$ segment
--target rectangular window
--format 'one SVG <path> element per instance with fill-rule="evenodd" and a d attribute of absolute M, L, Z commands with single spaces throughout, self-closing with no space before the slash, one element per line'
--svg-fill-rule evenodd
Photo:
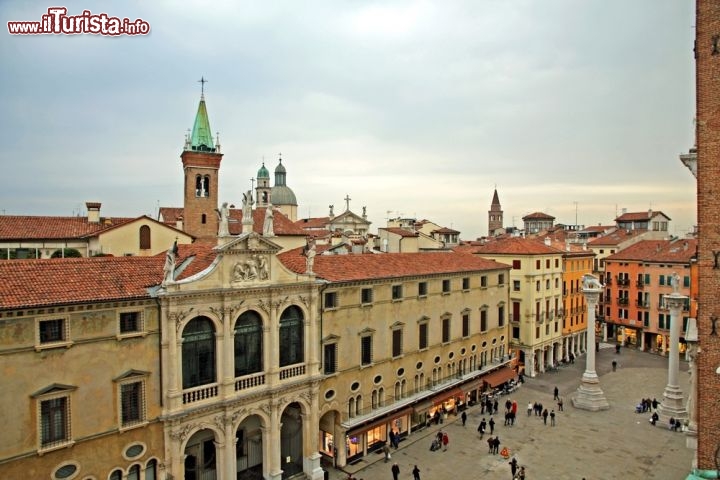
<path fill-rule="evenodd" d="M 683 286 L 685 287 L 689 287 L 690 285 L 690 277 L 688 276 L 684 276 L 683 279 Z"/>
<path fill-rule="evenodd" d="M 559 259 L 555 259 L 555 268 L 558 268 L 559 266 Z"/>
<path fill-rule="evenodd" d="M 480 284 L 481 288 L 487 287 L 487 276 L 484 275 L 480 277 Z"/>
<path fill-rule="evenodd" d="M 41 447 L 49 447 L 62 444 L 70 440 L 69 405 L 69 396 L 64 396 L 56 398 L 40 401 L 40 410 Z"/>
<path fill-rule="evenodd" d="M 465 291 L 470 290 L 470 278 L 466 277 L 462 279 L 462 289 Z"/>
<path fill-rule="evenodd" d="M 505 312 L 504 305 L 500 305 L 499 307 L 498 305 L 498 325 L 499 327 L 503 327 L 505 323 Z"/>
<path fill-rule="evenodd" d="M 419 324 L 419 328 L 418 349 L 424 349 L 428 347 L 428 324 L 426 323 Z"/>
<path fill-rule="evenodd" d="M 51 320 L 43 320 L 39 321 L 39 340 L 41 344 L 46 343 L 57 343 L 66 341 L 65 319 L 53 319 Z"/>
<path fill-rule="evenodd" d="M 427 282 L 419 282 L 418 285 L 418 296 L 425 297 L 423 296 L 427 296 Z"/>
<path fill-rule="evenodd" d="M 480 331 L 482 332 L 486 332 L 487 330 L 487 310 L 484 309 L 480 311 Z"/>
<path fill-rule="evenodd" d="M 504 274 L 499 274 L 498 277 L 498 285 L 504 285 L 505 283 L 505 279 Z"/>
<path fill-rule="evenodd" d="M 665 277 L 664 275 L 660 275 L 659 278 L 659 285 L 664 286 L 665 284 Z"/>
<path fill-rule="evenodd" d="M 120 385 L 121 426 L 126 427 L 145 421 L 145 406 L 144 381 L 133 381 L 135 382 L 124 383 Z"/>
<path fill-rule="evenodd" d="M 462 317 L 462 336 L 464 337 L 468 337 L 469 335 L 469 314 L 463 314 Z"/>
<path fill-rule="evenodd" d="M 512 338 L 515 339 L 519 339 L 520 337 L 520 328 L 514 326 L 512 329 Z"/>
<path fill-rule="evenodd" d="M 126 334 L 137 333 L 142 331 L 141 316 L 141 312 L 137 311 L 133 311 L 131 312 L 121 312 L 119 315 L 119 328 L 120 334 Z"/>
<path fill-rule="evenodd" d="M 450 341 L 450 318 L 446 318 L 442 320 L 442 343 L 446 343 Z"/>
<path fill-rule="evenodd" d="M 541 291 L 541 283 L 540 281 L 536 281 L 536 291 L 539 292 Z"/>
<path fill-rule="evenodd" d="M 513 291 L 520 291 L 521 285 L 521 284 L 520 280 L 513 280 Z"/>
<path fill-rule="evenodd" d="M 331 343 L 329 344 L 325 344 L 323 348 L 323 370 L 325 375 L 337 373 L 337 343 Z"/>
<path fill-rule="evenodd" d="M 550 268 L 550 259 L 546 259 L 546 263 L 545 268 L 548 269 Z"/>
<path fill-rule="evenodd" d="M 451 282 L 449 279 L 446 279 L 442 280 L 442 292 L 445 293 L 450 293 L 451 289 Z"/>
<path fill-rule="evenodd" d="M 338 304 L 337 292 L 326 292 L 324 296 L 324 307 L 327 309 L 335 308 L 339 305 Z"/>
<path fill-rule="evenodd" d="M 361 365 L 370 365 L 372 362 L 372 336 L 365 336 L 361 338 Z"/>
<path fill-rule="evenodd" d="M 536 327 L 535 338 L 538 339 L 540 338 L 540 327 L 538 326 Z"/>
<path fill-rule="evenodd" d="M 373 292 L 372 288 L 363 288 L 361 291 L 361 303 L 364 304 L 369 304 L 373 302 Z"/>
<path fill-rule="evenodd" d="M 537 259 L 539 260 L 536 260 L 536 270 L 539 270 L 541 267 L 541 260 Z"/>
<path fill-rule="evenodd" d="M 518 270 L 516 269 L 521 269 L 521 260 L 513 260 L 512 267 L 512 268 Z"/>
<path fill-rule="evenodd" d="M 395 300 L 401 300 L 403 295 L 402 290 L 402 285 L 393 285 L 392 288 L 392 299 Z"/>
<path fill-rule="evenodd" d="M 402 329 L 396 329 L 392 331 L 392 357 L 399 357 L 402 353 Z"/>

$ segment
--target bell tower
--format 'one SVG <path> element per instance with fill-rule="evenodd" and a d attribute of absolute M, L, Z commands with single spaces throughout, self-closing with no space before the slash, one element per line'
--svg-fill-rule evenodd
<path fill-rule="evenodd" d="M 218 180 L 220 164 L 223 156 L 220 152 L 219 137 L 213 142 L 204 96 L 204 84 L 206 80 L 201 78 L 202 92 L 192 131 L 186 136 L 184 148 L 181 156 L 184 172 L 184 230 L 197 238 L 213 238 L 217 236 L 219 223 L 216 211 L 218 207 Z"/>
<path fill-rule="evenodd" d="M 494 192 L 490 208 L 488 212 L 488 236 L 492 236 L 496 235 L 497 231 L 503 228 L 503 212 L 499 200 L 497 189 L 495 189 Z"/>

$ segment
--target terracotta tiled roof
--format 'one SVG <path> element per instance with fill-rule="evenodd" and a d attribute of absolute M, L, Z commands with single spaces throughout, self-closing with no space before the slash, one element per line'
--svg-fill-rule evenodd
<path fill-rule="evenodd" d="M 313 270 L 319 278 L 334 282 L 409 277 L 439 274 L 445 274 L 502 269 L 507 269 L 508 266 L 491 260 L 452 252 L 439 253 L 435 252 L 421 253 L 353 254 L 341 255 L 317 255 L 314 260 Z M 305 273 L 306 269 L 305 258 L 302 254 L 302 249 L 294 249 L 283 253 L 277 256 L 288 269 L 300 274 Z"/>
<path fill-rule="evenodd" d="M 174 225 L 179 218 L 183 216 L 184 212 L 184 208 L 172 207 L 160 207 L 159 212 L 163 222 L 166 223 L 172 224 Z"/>
<path fill-rule="evenodd" d="M 150 257 L 103 257 L 60 259 L 16 260 L 0 261 L 0 278 L 4 279 L 0 284 L 0 309 L 30 308 L 34 307 L 103 301 L 149 298 L 148 288 L 162 283 L 166 252 Z M 178 245 L 177 267 L 186 266 L 177 276 L 176 280 L 184 279 L 207 268 L 216 257 L 215 242 L 199 241 L 188 245 Z"/>
<path fill-rule="evenodd" d="M 596 232 L 602 233 L 616 228 L 618 228 L 613 225 L 607 226 L 598 225 L 596 226 L 589 226 L 579 231 L 578 233 L 598 233 Z"/>
<path fill-rule="evenodd" d="M 449 234 L 459 234 L 460 232 L 450 228 L 446 227 L 443 227 L 432 231 L 432 233 Z"/>
<path fill-rule="evenodd" d="M 615 246 L 636 236 L 644 234 L 647 230 L 629 230 L 619 229 L 607 234 L 588 241 L 588 245 L 593 247 L 606 246 Z"/>
<path fill-rule="evenodd" d="M 296 235 L 305 237 L 308 233 L 301 228 L 297 226 L 285 215 L 276 209 L 273 218 L 273 230 L 276 235 L 281 235 L 292 236 Z M 242 209 L 231 208 L 229 211 L 229 224 L 228 222 L 229 233 L 233 235 L 238 235 L 242 233 Z M 178 217 L 182 215 L 184 210 L 183 208 L 167 207 L 161 207 L 160 210 L 164 222 L 168 224 L 174 225 Z M 253 231 L 262 234 L 266 207 L 260 207 L 253 210 Z"/>
<path fill-rule="evenodd" d="M 419 233 L 405 229 L 397 227 L 389 227 L 387 228 L 379 228 L 379 230 L 384 230 L 399 236 L 404 237 L 415 237 L 419 236 Z"/>
<path fill-rule="evenodd" d="M 295 222 L 296 226 L 305 229 L 325 229 L 330 222 L 330 217 L 316 217 L 314 218 L 309 218 L 301 219 Z"/>
<path fill-rule="evenodd" d="M 545 245 L 543 241 L 532 238 L 511 237 L 507 238 L 493 240 L 482 245 L 463 246 L 462 251 L 481 255 L 484 254 L 502 254 L 535 255 L 554 254 L 563 253 L 560 249 Z"/>
<path fill-rule="evenodd" d="M 619 252 L 607 257 L 606 261 L 630 261 L 655 262 L 682 263 L 689 263 L 691 258 L 696 254 L 697 244 L 697 239 L 679 239 L 674 241 L 666 240 L 644 240 L 628 247 Z"/>
<path fill-rule="evenodd" d="M 648 221 L 652 218 L 658 215 L 662 215 L 669 219 L 663 212 L 659 211 L 645 211 L 643 212 L 631 212 L 625 213 L 615 219 L 616 222 L 644 221 Z"/>
<path fill-rule="evenodd" d="M 111 226 L 99 232 L 103 234 L 111 230 L 119 228 L 125 226 L 129 225 L 137 221 L 143 220 L 147 220 L 149 221 L 170 229 L 173 231 L 189 236 L 193 238 L 190 234 L 177 229 L 173 224 L 163 223 L 149 217 L 149 216 L 144 215 L 133 219 L 126 222 Z M 98 234 L 98 232 L 94 232 L 96 233 L 84 235 L 87 237 Z"/>
<path fill-rule="evenodd" d="M 30 239 L 74 239 L 88 236 L 131 221 L 136 218 L 112 217 L 101 217 L 99 223 L 88 223 L 87 217 L 26 216 L 1 215 L 0 220 L 0 240 Z"/>
<path fill-rule="evenodd" d="M 556 218 L 552 216 L 541 212 L 535 212 L 522 217 L 522 220 L 553 220 Z"/>
<path fill-rule="evenodd" d="M 69 304 L 85 302 L 135 299 L 150 297 L 146 288 L 158 284 L 163 278 L 164 255 L 149 257 L 112 257 L 57 259 L 40 259 L 32 261 L 16 260 L 0 261 L 0 274 L 0 309 L 26 308 L 62 304 Z"/>

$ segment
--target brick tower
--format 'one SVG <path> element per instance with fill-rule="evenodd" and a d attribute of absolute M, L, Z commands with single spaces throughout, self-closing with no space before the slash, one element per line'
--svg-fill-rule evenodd
<path fill-rule="evenodd" d="M 699 235 L 698 258 L 699 286 L 698 293 L 698 330 L 699 352 L 697 358 L 697 409 L 698 423 L 697 452 L 698 468 L 702 470 L 718 470 L 720 461 L 720 410 L 717 405 L 720 394 L 720 313 L 720 230 L 717 226 L 720 222 L 720 112 L 720 27 L 720 0 L 696 0 L 696 35 L 695 46 L 696 68 L 696 107 L 697 171 L 697 202 Z"/>
<path fill-rule="evenodd" d="M 218 205 L 218 182 L 219 170 L 222 157 L 219 143 L 215 144 L 213 141 L 203 92 L 198 108 L 192 133 L 186 139 L 184 149 L 181 155 L 184 172 L 184 207 L 183 220 L 184 230 L 197 238 L 212 238 L 217 237 L 219 222 L 216 212 Z"/>
<path fill-rule="evenodd" d="M 499 200 L 498 194 L 495 188 L 490 209 L 488 212 L 488 236 L 496 235 L 496 231 L 503 228 L 503 212 Z"/>

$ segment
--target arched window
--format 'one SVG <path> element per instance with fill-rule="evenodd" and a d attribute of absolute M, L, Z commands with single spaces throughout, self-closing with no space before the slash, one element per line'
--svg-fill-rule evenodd
<path fill-rule="evenodd" d="M 151 234 L 150 227 L 146 225 L 142 225 L 139 230 L 139 248 L 142 250 L 146 250 L 151 248 Z"/>
<path fill-rule="evenodd" d="M 211 320 L 206 317 L 197 317 L 189 322 L 184 328 L 182 336 L 182 368 L 183 388 L 185 389 L 216 382 L 215 343 L 215 331 Z"/>
<path fill-rule="evenodd" d="M 302 312 L 298 306 L 290 306 L 282 313 L 280 321 L 279 340 L 280 359 L 279 366 L 282 367 L 294 364 L 304 362 L 304 352 L 303 348 L 304 344 L 304 325 Z"/>
<path fill-rule="evenodd" d="M 203 178 L 203 192 L 204 192 L 203 196 L 205 197 L 209 197 L 210 191 L 209 193 L 210 187 L 210 177 L 206 174 Z"/>
<path fill-rule="evenodd" d="M 122 470 L 118 469 L 116 469 L 110 474 L 109 479 L 110 480 L 122 480 L 123 473 Z"/>
<path fill-rule="evenodd" d="M 127 480 L 140 480 L 140 466 L 138 465 L 134 465 L 128 470 Z"/>
<path fill-rule="evenodd" d="M 196 175 L 195 184 L 195 189 L 196 197 L 204 196 L 203 187 L 202 177 L 200 175 Z"/>
<path fill-rule="evenodd" d="M 262 342 L 263 342 L 262 329 L 262 321 L 259 315 L 253 311 L 248 311 L 241 314 L 235 325 L 234 334 L 235 378 L 253 373 L 262 371 L 263 367 L 262 359 L 263 355 Z"/>
<path fill-rule="evenodd" d="M 157 462 L 155 459 L 151 459 L 146 465 L 145 474 L 145 480 L 156 480 L 157 476 L 156 477 Z"/>

